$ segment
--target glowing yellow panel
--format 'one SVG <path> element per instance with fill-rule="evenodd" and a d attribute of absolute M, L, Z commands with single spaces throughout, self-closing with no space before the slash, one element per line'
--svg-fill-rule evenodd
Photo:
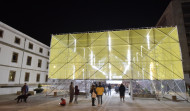
<path fill-rule="evenodd" d="M 115 79 L 148 79 L 153 80 L 176 79 L 183 79 L 183 71 L 181 54 L 180 50 L 178 34 L 177 27 L 170 27 L 166 28 L 156 28 L 144 29 L 128 30 L 110 31 L 98 32 L 78 33 L 70 34 L 54 35 L 52 36 L 50 54 L 49 74 L 49 78 L 56 79 Z"/>

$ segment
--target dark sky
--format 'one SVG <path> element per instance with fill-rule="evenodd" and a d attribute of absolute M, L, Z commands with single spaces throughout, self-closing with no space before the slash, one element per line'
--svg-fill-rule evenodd
<path fill-rule="evenodd" d="M 127 0 L 123 1 L 117 0 L 100 0 L 102 1 L 94 0 L 68 0 L 66 3 L 66 0 L 62 0 L 62 2 L 52 2 L 54 1 L 39 2 L 40 0 L 38 2 L 26 0 L 21 2 L 17 0 L 12 1 L 2 0 L 0 6 L 0 21 L 18 30 L 49 46 L 51 38 L 51 34 L 69 33 L 76 32 L 96 31 L 103 30 L 122 29 L 131 28 L 150 27 L 154 27 L 164 11 L 168 4 L 169 4 L 170 0 Z"/>

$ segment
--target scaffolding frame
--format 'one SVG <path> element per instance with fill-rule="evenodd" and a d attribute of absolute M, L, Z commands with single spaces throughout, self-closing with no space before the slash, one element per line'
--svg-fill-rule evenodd
<path fill-rule="evenodd" d="M 149 81 L 153 88 L 150 90 L 154 90 L 157 94 L 156 97 L 159 98 L 160 89 L 154 85 L 156 81 L 160 83 L 160 86 L 164 86 L 161 81 L 168 81 L 172 80 L 176 87 L 172 87 L 171 84 L 165 84 L 169 86 L 171 90 L 170 91 L 177 87 L 180 93 L 185 93 L 185 90 L 179 87 L 183 87 L 184 80 L 183 72 L 181 54 L 178 37 L 177 27 L 168 27 L 166 28 L 150 28 L 144 29 L 111 31 L 95 32 L 78 33 L 57 35 L 52 35 L 50 54 L 49 73 L 49 79 L 57 79 L 70 80 L 69 82 L 72 80 L 101 80 L 99 79 L 108 80 L 132 80 L 131 84 L 135 81 Z M 64 82 L 57 84 L 55 88 L 50 91 L 51 92 L 58 88 Z M 186 96 L 182 96 L 183 99 L 186 99 Z"/>

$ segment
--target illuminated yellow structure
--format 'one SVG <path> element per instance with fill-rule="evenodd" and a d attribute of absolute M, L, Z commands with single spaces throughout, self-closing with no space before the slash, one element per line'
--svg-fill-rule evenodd
<path fill-rule="evenodd" d="M 180 79 L 184 79 L 182 64 L 181 53 L 180 49 L 178 36 L 177 27 L 168 27 L 166 28 L 156 28 L 123 30 L 111 31 L 95 32 L 77 33 L 69 34 L 53 35 L 51 42 L 50 58 L 49 71 L 49 78 L 54 79 L 94 79 L 110 79 L 121 79 L 119 80 L 128 79 L 138 79 L 159 80 Z"/>

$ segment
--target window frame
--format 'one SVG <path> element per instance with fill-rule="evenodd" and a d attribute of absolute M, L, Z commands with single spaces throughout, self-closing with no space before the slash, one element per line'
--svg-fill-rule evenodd
<path fill-rule="evenodd" d="M 26 65 L 31 66 L 32 62 L 32 57 L 31 56 L 27 56 L 27 58 Z M 31 59 L 30 64 L 27 63 L 29 63 L 28 60 L 30 57 Z"/>
<path fill-rule="evenodd" d="M 42 60 L 40 59 L 38 59 L 38 68 L 41 68 L 42 64 Z"/>
<path fill-rule="evenodd" d="M 0 38 L 3 38 L 4 32 L 1 28 L 0 31 Z M 1 34 L 1 32 L 2 32 L 2 33 Z"/>
<path fill-rule="evenodd" d="M 8 81 L 10 82 L 14 82 L 15 80 L 16 75 L 16 71 L 10 70 L 9 75 Z M 15 74 L 13 76 L 13 79 L 10 79 L 11 74 Z M 11 73 L 12 72 L 14 73 Z"/>
<path fill-rule="evenodd" d="M 14 53 L 13 51 L 12 56 L 11 62 L 14 63 L 18 63 L 18 59 L 19 53 L 15 52 Z M 16 61 L 13 60 L 14 56 L 14 54 L 18 54 L 17 55 Z"/>
<path fill-rule="evenodd" d="M 39 50 L 40 53 L 43 53 L 43 48 L 40 47 Z"/>
<path fill-rule="evenodd" d="M 50 52 L 48 50 L 47 56 L 51 55 L 50 54 Z"/>
<path fill-rule="evenodd" d="M 47 69 L 49 68 L 49 62 L 47 62 L 46 70 Z"/>
<path fill-rule="evenodd" d="M 19 37 L 15 36 L 14 44 L 15 43 L 17 44 L 20 45 L 21 41 L 21 39 Z M 17 40 L 19 40 L 18 44 L 17 42 Z"/>
<path fill-rule="evenodd" d="M 34 50 L 33 49 L 33 43 L 29 42 L 28 49 Z"/>
<path fill-rule="evenodd" d="M 46 75 L 45 78 L 45 82 L 48 82 L 48 75 Z"/>
<path fill-rule="evenodd" d="M 37 73 L 36 78 L 36 82 L 40 82 L 40 75 L 41 74 Z"/>
<path fill-rule="evenodd" d="M 29 82 L 30 77 L 30 73 L 29 72 L 25 72 L 25 76 L 24 80 L 25 82 Z M 28 76 L 27 77 L 27 75 L 28 75 Z"/>

